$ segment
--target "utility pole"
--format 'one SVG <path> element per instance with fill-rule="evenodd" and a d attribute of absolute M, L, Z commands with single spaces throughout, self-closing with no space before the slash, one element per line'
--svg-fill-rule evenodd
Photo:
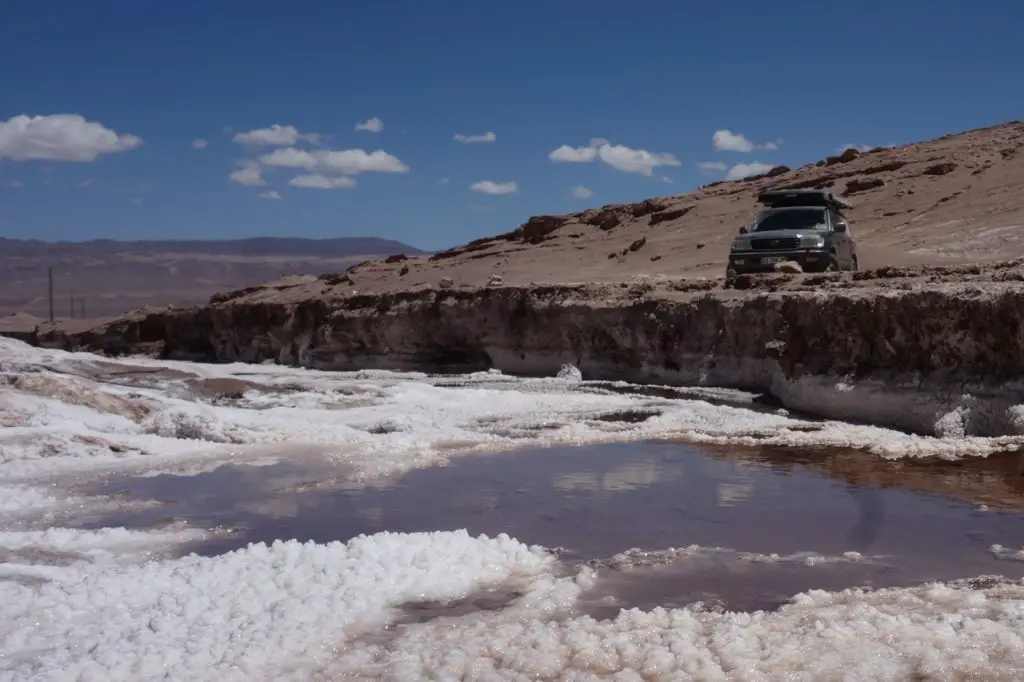
<path fill-rule="evenodd" d="M 85 311 L 85 297 L 81 297 L 79 300 L 80 308 L 80 316 L 83 320 L 86 316 Z"/>
<path fill-rule="evenodd" d="M 54 294 L 53 271 L 52 266 L 48 266 L 48 290 L 49 312 L 49 319 L 52 324 L 54 321 Z"/>

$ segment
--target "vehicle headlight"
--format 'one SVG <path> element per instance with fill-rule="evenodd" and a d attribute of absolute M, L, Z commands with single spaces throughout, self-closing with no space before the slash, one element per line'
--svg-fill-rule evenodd
<path fill-rule="evenodd" d="M 820 248 L 824 247 L 824 238 L 820 236 L 810 236 L 806 237 L 802 237 L 800 242 L 801 248 Z"/>
<path fill-rule="evenodd" d="M 732 251 L 742 251 L 750 249 L 750 244 L 749 240 L 742 239 L 738 239 L 733 241 L 731 248 Z"/>

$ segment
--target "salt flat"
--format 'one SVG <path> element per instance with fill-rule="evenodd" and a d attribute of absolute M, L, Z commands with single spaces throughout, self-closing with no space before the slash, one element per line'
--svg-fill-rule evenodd
<path fill-rule="evenodd" d="M 583 381 L 570 366 L 555 377 L 523 380 L 491 372 L 451 377 L 381 372 L 331 373 L 262 365 L 202 365 L 137 358 L 115 360 L 35 348 L 0 338 L 0 680 L 277 679 L 650 679 L 873 679 L 890 678 L 958 679 L 973 673 L 989 679 L 1017 679 L 1024 668 L 1024 586 L 1012 580 L 983 580 L 878 590 L 807 591 L 772 611 L 734 612 L 698 605 L 623 611 L 612 619 L 597 620 L 580 607 L 600 581 L 600 566 L 567 564 L 554 548 L 531 546 L 509 535 L 475 536 L 460 530 L 362 535 L 343 543 L 302 543 L 286 538 L 213 556 L 186 553 L 191 544 L 225 530 L 174 521 L 148 528 L 76 528 L 81 517 L 142 509 L 147 501 L 84 492 L 92 482 L 116 475 L 196 474 L 228 464 L 254 466 L 306 458 L 333 472 L 335 485 L 379 486 L 409 471 L 451 464 L 464 457 L 502 457 L 519 448 L 667 439 L 722 446 L 835 447 L 860 451 L 864 457 L 938 462 L 983 457 L 1020 447 L 1019 438 L 926 438 L 875 427 L 806 419 L 758 407 L 749 393 L 704 389 L 652 396 Z M 426 619 L 402 620 L 409 604 L 470 600 L 496 594 L 501 608 L 467 609 Z M 1007 536 L 993 552 L 1012 560 L 1022 539 Z"/>

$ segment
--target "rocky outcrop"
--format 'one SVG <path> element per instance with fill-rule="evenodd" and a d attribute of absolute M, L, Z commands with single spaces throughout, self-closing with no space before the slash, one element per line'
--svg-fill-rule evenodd
<path fill-rule="evenodd" d="M 823 165 L 829 166 L 843 163 L 847 163 L 857 158 L 861 155 L 860 151 L 854 148 L 846 148 L 841 154 L 834 156 L 829 156 L 824 160 Z"/>
<path fill-rule="evenodd" d="M 933 164 L 922 171 L 922 175 L 938 176 L 945 175 L 954 171 L 957 167 L 957 163 L 947 162 Z"/>
<path fill-rule="evenodd" d="M 683 217 L 693 209 L 693 206 L 686 206 L 678 209 L 661 211 L 652 214 L 650 219 L 649 226 L 653 227 L 663 222 L 673 221 Z"/>
<path fill-rule="evenodd" d="M 525 223 L 517 229 L 516 233 L 520 236 L 523 242 L 530 244 L 536 244 L 546 239 L 548 235 L 556 230 L 568 221 L 567 216 L 536 216 L 531 218 Z"/>
<path fill-rule="evenodd" d="M 847 182 L 845 194 L 850 195 L 885 186 L 885 181 L 880 178 L 859 178 Z"/>
<path fill-rule="evenodd" d="M 788 408 L 828 417 L 867 421 L 922 433 L 995 435 L 1024 434 L 1024 337 L 1024 267 L 1018 261 L 985 271 L 979 268 L 898 270 L 817 275 L 771 275 L 749 292 L 710 290 L 699 281 L 643 279 L 615 284 L 440 289 L 364 295 L 310 289 L 266 290 L 210 306 L 137 315 L 74 335 L 39 328 L 35 343 L 111 353 L 147 352 L 188 360 L 261 362 L 266 360 L 328 370 L 383 369 L 463 372 L 490 369 L 525 375 L 554 375 L 566 362 L 577 366 L 586 378 L 746 388 L 771 394 Z"/>

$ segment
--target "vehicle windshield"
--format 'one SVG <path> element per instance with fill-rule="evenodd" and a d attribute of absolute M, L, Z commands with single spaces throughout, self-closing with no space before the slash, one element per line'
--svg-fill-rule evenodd
<path fill-rule="evenodd" d="M 753 232 L 760 232 L 786 230 L 823 230 L 827 228 L 827 223 L 824 209 L 816 208 L 799 208 L 797 209 L 784 209 L 766 212 L 760 216 L 754 228 Z"/>

